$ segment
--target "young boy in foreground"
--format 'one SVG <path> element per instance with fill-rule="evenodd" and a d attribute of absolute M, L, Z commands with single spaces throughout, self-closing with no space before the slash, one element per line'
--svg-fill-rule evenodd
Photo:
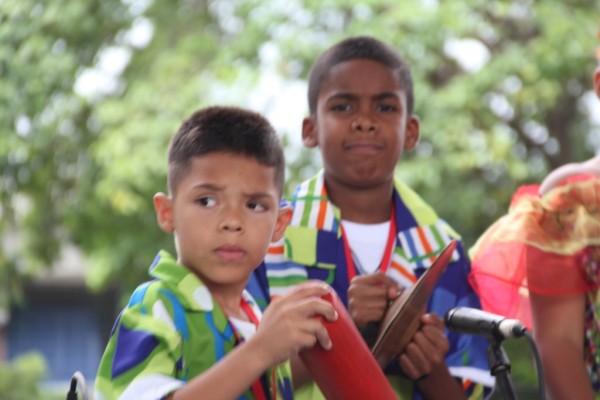
<path fill-rule="evenodd" d="M 165 232 L 174 234 L 177 258 L 160 251 L 149 270 L 153 280 L 138 286 L 116 323 L 98 371 L 95 399 L 176 400 L 205 398 L 216 399 L 293 399 L 288 359 L 318 342 L 326 349 L 332 347 L 327 331 L 315 316 L 320 315 L 331 321 L 337 318 L 333 305 L 319 298 L 330 290 L 324 282 L 310 282 L 270 305 L 263 315 L 252 297 L 244 288 L 252 271 L 262 262 L 270 242 L 281 238 L 291 215 L 289 208 L 280 207 L 284 175 L 284 156 L 278 137 L 266 119 L 256 113 L 231 107 L 211 107 L 197 111 L 183 124 L 171 142 L 168 159 L 168 194 L 158 193 L 153 197 L 158 224 Z"/>
<path fill-rule="evenodd" d="M 413 285 L 448 243 L 460 237 L 414 192 L 393 175 L 404 150 L 412 150 L 419 140 L 419 120 L 413 113 L 414 100 L 411 74 L 408 66 L 393 48 L 372 37 L 354 37 L 339 42 L 323 53 L 313 66 L 309 77 L 308 98 L 310 114 L 303 122 L 302 136 L 305 147 L 320 149 L 324 170 L 298 187 L 290 200 L 294 210 L 291 222 L 282 240 L 270 248 L 264 266 L 256 271 L 254 282 L 268 288 L 266 297 L 276 298 L 308 279 L 320 279 L 330 284 L 346 304 L 357 326 L 368 336 L 373 336 L 388 306 L 402 290 Z M 441 318 L 449 309 L 459 306 L 480 307 L 479 300 L 468 283 L 469 262 L 460 243 L 452 261 L 432 294 L 427 313 L 421 317 L 422 326 L 404 352 L 386 370 L 388 377 L 402 399 L 444 399 L 483 398 L 494 383 L 486 360 L 487 339 L 445 331 Z M 315 391 L 307 395 L 319 398 Z"/>

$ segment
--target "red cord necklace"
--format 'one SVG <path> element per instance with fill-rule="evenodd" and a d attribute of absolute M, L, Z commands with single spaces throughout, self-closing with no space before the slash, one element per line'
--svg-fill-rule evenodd
<path fill-rule="evenodd" d="M 393 204 L 392 204 L 390 216 L 390 227 L 383 258 L 377 270 L 385 273 L 389 266 L 395 245 L 396 233 L 395 208 Z M 358 273 L 353 259 L 351 250 L 345 233 L 342 224 L 340 224 L 342 232 L 342 236 L 346 260 L 348 279 L 348 285 Z"/>
<path fill-rule="evenodd" d="M 258 328 L 259 320 L 252 307 L 249 302 L 242 297 L 240 301 L 240 307 L 247 316 L 250 322 Z M 267 389 L 263 386 L 260 378 L 252 383 L 251 389 L 256 400 L 266 400 L 269 398 Z M 272 400 L 277 400 L 276 379 L 275 369 L 273 367 L 271 377 L 271 386 L 273 389 L 273 393 Z M 246 341 L 230 320 L 229 322 L 237 342 L 240 344 Z"/>

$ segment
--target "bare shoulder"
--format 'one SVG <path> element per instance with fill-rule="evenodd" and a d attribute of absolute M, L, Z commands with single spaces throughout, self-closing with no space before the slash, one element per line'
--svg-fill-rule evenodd
<path fill-rule="evenodd" d="M 600 176 L 600 154 L 584 162 L 583 163 L 583 164 L 587 170 L 588 168 L 588 173 L 592 173 L 592 174 Z"/>
<path fill-rule="evenodd" d="M 569 177 L 581 174 L 590 174 L 600 176 L 600 155 L 583 162 L 565 164 L 565 165 L 559 167 L 552 171 L 545 177 L 540 186 L 540 194 L 543 195 L 558 185 L 560 182 Z"/>

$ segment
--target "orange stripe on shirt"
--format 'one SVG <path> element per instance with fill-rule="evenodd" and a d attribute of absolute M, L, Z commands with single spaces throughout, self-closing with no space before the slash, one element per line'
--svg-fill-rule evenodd
<path fill-rule="evenodd" d="M 284 246 L 282 245 L 278 245 L 280 246 L 272 246 L 268 248 L 267 253 L 270 254 L 283 254 L 284 252 Z"/>
<path fill-rule="evenodd" d="M 432 248 L 429 243 L 425 234 L 423 227 L 419 226 L 416 227 L 419 237 L 419 238 L 423 246 L 426 253 L 427 254 L 432 254 L 433 252 Z M 431 261 L 435 260 L 435 255 L 433 255 L 429 257 Z"/>
<path fill-rule="evenodd" d="M 396 270 L 405 278 L 410 281 L 414 283 L 418 280 L 417 279 L 414 274 L 413 274 L 405 269 L 402 265 L 396 262 L 392 261 L 391 266 Z"/>
<path fill-rule="evenodd" d="M 325 220 L 327 204 L 327 201 L 323 200 L 322 199 L 319 203 L 319 210 L 317 220 L 317 226 L 319 229 L 323 229 Z M 325 185 L 323 185 L 321 195 L 324 198 L 326 195 Z"/>

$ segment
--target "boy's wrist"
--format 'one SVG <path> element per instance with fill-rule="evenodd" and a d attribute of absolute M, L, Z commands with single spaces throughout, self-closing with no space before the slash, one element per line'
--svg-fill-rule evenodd
<path fill-rule="evenodd" d="M 466 399 L 466 394 L 460 385 L 451 374 L 446 364 L 444 363 L 434 368 L 429 374 L 425 374 L 413 380 L 421 392 L 429 399 L 452 399 L 461 400 Z"/>
<path fill-rule="evenodd" d="M 241 346 L 239 349 L 247 353 L 248 357 L 251 361 L 250 362 L 262 371 L 264 371 L 278 364 L 279 363 L 268 350 L 271 347 L 266 343 L 262 343 L 261 338 L 256 336 Z"/>

